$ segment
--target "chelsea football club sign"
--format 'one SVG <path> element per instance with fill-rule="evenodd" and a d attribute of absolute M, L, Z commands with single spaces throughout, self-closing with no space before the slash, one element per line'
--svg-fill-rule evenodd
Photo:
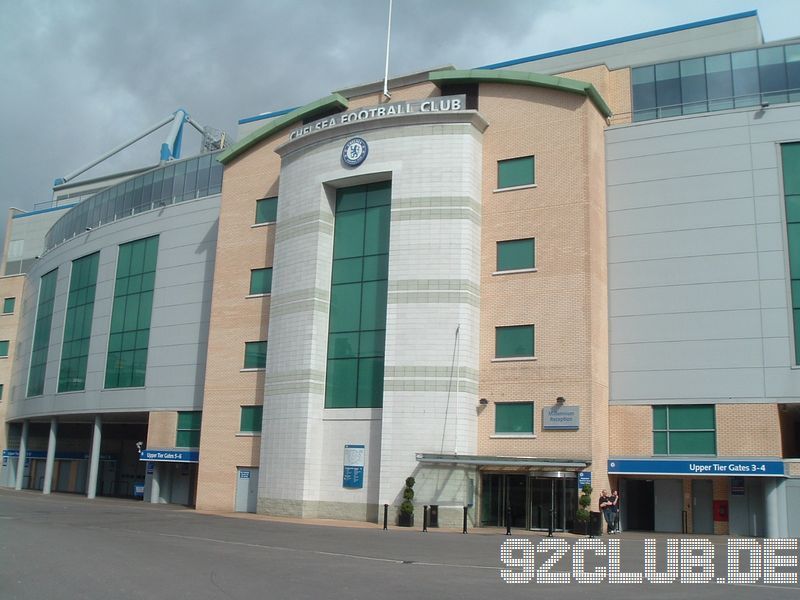
<path fill-rule="evenodd" d="M 359 137 L 348 140 L 345 144 L 342 153 L 342 159 L 344 163 L 351 167 L 355 167 L 363 163 L 367 156 L 368 152 L 368 146 L 366 141 Z"/>

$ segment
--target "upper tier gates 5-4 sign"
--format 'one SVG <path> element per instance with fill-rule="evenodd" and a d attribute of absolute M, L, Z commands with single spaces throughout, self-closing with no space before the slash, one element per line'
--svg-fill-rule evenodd
<path fill-rule="evenodd" d="M 359 121 L 365 121 L 380 118 L 419 113 L 452 112 L 466 109 L 466 95 L 458 95 L 430 98 L 419 100 L 381 105 L 356 109 L 339 114 L 331 115 L 310 123 L 294 130 L 290 134 L 289 139 L 293 140 L 313 132 Z"/>

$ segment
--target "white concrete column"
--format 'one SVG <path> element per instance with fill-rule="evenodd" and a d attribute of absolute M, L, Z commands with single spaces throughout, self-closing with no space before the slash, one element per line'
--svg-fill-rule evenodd
<path fill-rule="evenodd" d="M 159 503 L 160 489 L 160 483 L 159 479 L 161 474 L 160 471 L 160 464 L 156 461 L 153 465 L 153 471 L 151 481 L 151 487 L 150 502 L 157 504 Z"/>
<path fill-rule="evenodd" d="M 16 490 L 21 490 L 24 478 L 25 465 L 27 450 L 27 442 L 29 430 L 29 421 L 25 420 L 23 423 L 22 432 L 20 442 L 15 487 Z"/>
<path fill-rule="evenodd" d="M 50 429 L 49 438 L 43 487 L 43 494 L 50 494 L 53 474 L 56 447 L 58 423 L 56 418 L 52 418 L 50 424 Z"/>
<path fill-rule="evenodd" d="M 87 498 L 92 499 L 96 497 L 96 493 L 99 467 L 100 452 L 102 437 L 102 421 L 100 415 L 95 415 L 90 460 L 87 493 Z"/>

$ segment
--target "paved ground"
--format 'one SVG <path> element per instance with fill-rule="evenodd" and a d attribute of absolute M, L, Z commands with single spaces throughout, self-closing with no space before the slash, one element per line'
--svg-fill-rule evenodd
<path fill-rule="evenodd" d="M 168 599 L 345 598 L 453 598 L 466 599 L 543 598 L 563 599 L 613 596 L 622 600 L 648 598 L 770 599 L 800 598 L 798 585 L 767 585 L 607 584 L 508 584 L 501 579 L 500 546 L 508 538 L 500 532 L 462 534 L 444 531 L 425 533 L 394 528 L 386 532 L 375 526 L 345 527 L 205 514 L 180 508 L 106 499 L 89 500 L 71 495 L 42 496 L 39 492 L 0 491 L 0 600 L 23 599 Z M 658 537 L 662 553 L 666 537 L 629 533 L 620 535 L 621 571 L 643 572 L 644 537 Z M 716 549 L 717 576 L 725 574 L 725 537 L 710 538 Z M 523 532 L 512 537 L 530 540 L 518 542 L 542 550 L 545 537 Z M 564 536 L 569 553 L 552 571 L 570 571 L 571 546 L 578 537 Z M 587 554 L 587 571 L 609 564 L 607 557 L 597 557 Z M 547 553 L 535 554 L 537 569 L 547 559 Z M 782 569 L 797 574 L 797 565 Z M 786 554 L 797 557 L 797 549 Z M 608 548 L 608 537 L 601 541 Z"/>

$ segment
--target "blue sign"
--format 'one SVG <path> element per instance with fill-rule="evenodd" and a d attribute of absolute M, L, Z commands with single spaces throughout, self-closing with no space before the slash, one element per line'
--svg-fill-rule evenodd
<path fill-rule="evenodd" d="M 731 477 L 730 484 L 730 492 L 732 496 L 745 496 L 745 482 L 744 477 L 736 477 Z"/>
<path fill-rule="evenodd" d="M 592 481 L 592 473 L 589 471 L 578 472 L 578 489 L 581 490 L 584 485 L 591 485 Z"/>
<path fill-rule="evenodd" d="M 54 458 L 61 460 L 88 460 L 91 456 L 87 453 L 77 452 L 56 452 Z M 35 458 L 39 459 L 47 457 L 47 451 L 42 451 L 26 450 L 26 458 Z M 19 458 L 19 449 L 4 449 L 2 453 L 2 457 Z M 100 458 L 104 460 L 112 460 L 114 457 L 110 455 L 101 455 Z"/>
<path fill-rule="evenodd" d="M 242 479 L 250 479 L 251 477 L 251 472 L 248 470 L 241 470 L 239 473 L 239 478 Z"/>
<path fill-rule="evenodd" d="M 146 449 L 141 451 L 140 457 L 140 461 L 165 462 L 192 463 L 199 463 L 199 451 L 193 451 L 169 449 L 152 450 Z"/>
<path fill-rule="evenodd" d="M 151 475 L 153 474 L 154 470 L 154 463 L 150 462 L 147 462 L 146 467 L 146 474 Z"/>
<path fill-rule="evenodd" d="M 145 484 L 142 482 L 137 482 L 133 484 L 133 496 L 136 497 L 143 497 L 144 495 Z"/>
<path fill-rule="evenodd" d="M 730 460 L 700 459 L 695 460 L 679 459 L 609 459 L 608 464 L 608 474 L 674 475 L 733 476 L 785 476 L 784 462 L 780 460 L 768 460 L 752 459 Z"/>
<path fill-rule="evenodd" d="M 343 488 L 358 489 L 363 488 L 365 448 L 364 444 L 346 444 L 344 449 L 343 484 Z"/>
<path fill-rule="evenodd" d="M 349 166 L 355 167 L 361 164 L 367 158 L 368 150 L 368 146 L 366 141 L 360 137 L 356 137 L 347 141 L 343 148 L 342 155 L 343 162 Z"/>

